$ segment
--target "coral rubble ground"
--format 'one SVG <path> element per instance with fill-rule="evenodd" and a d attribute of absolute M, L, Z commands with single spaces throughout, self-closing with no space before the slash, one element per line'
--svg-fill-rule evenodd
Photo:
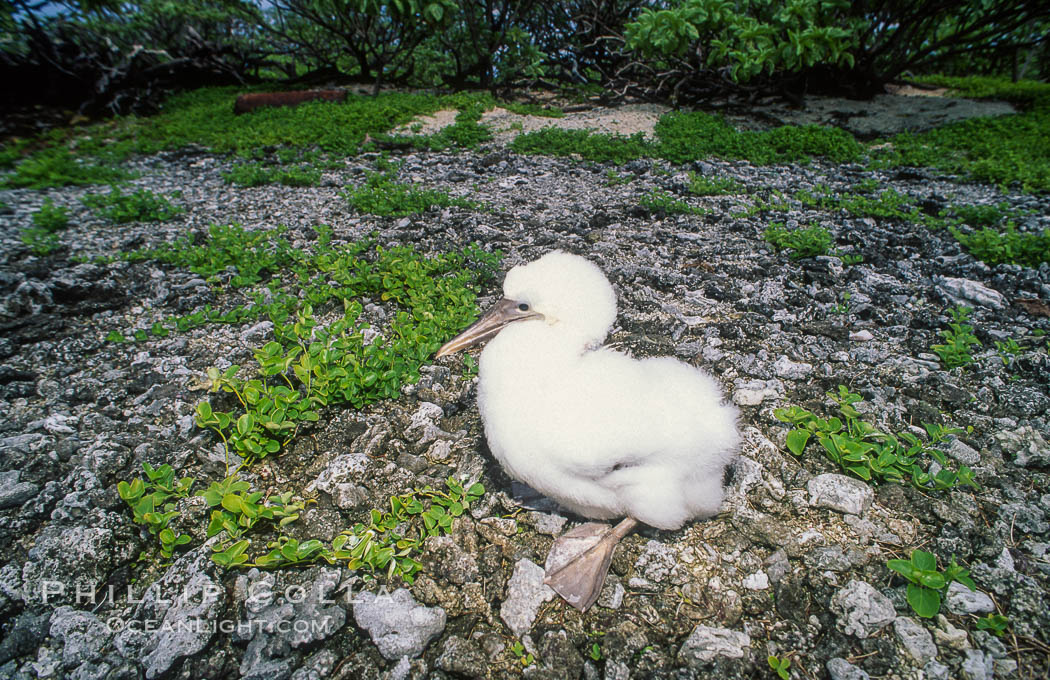
<path fill-rule="evenodd" d="M 363 183 L 375 160 L 362 155 L 324 173 L 319 186 L 237 188 L 222 180 L 231 159 L 188 149 L 129 161 L 134 187 L 180 196 L 185 213 L 163 223 L 108 224 L 81 204 L 86 188 L 2 191 L 8 212 L 0 216 L 0 467 L 0 676 L 16 678 L 440 678 L 521 675 L 532 678 L 773 677 L 767 657 L 790 661 L 791 678 L 1045 678 L 1050 657 L 1050 488 L 1050 363 L 1047 343 L 1050 266 L 987 265 L 971 256 L 946 229 L 808 205 L 791 198 L 799 190 L 849 192 L 864 181 L 908 195 L 930 216 L 956 205 L 1009 204 L 1022 231 L 1050 227 L 1050 198 L 953 181 L 924 170 L 879 170 L 822 163 L 763 167 L 714 159 L 684 167 L 643 159 L 618 167 L 491 150 L 403 155 L 396 177 L 481 203 L 389 218 L 354 213 L 340 193 Z M 366 238 L 436 254 L 477 243 L 504 252 L 503 270 L 557 248 L 585 255 L 609 273 L 621 303 L 611 343 L 638 356 L 673 355 L 713 372 L 740 410 L 745 443 L 727 479 L 729 493 L 722 514 L 675 532 L 641 531 L 622 542 L 598 605 L 582 616 L 543 586 L 541 565 L 554 536 L 580 520 L 512 484 L 488 455 L 475 403 L 475 380 L 456 358 L 424 366 L 419 381 L 364 409 L 328 408 L 284 449 L 242 473 L 255 489 L 313 499 L 290 529 L 297 537 L 330 540 L 396 495 L 452 477 L 485 484 L 486 492 L 446 535 L 427 539 L 414 584 L 352 572 L 339 562 L 273 570 L 220 567 L 212 560 L 202 499 L 184 498 L 177 509 L 190 540 L 167 565 L 117 492 L 117 483 L 165 463 L 205 485 L 223 477 L 221 442 L 193 422 L 203 377 L 210 366 L 252 365 L 252 351 L 268 341 L 269 323 L 213 324 L 133 342 L 107 342 L 107 336 L 210 304 L 222 308 L 228 292 L 187 270 L 151 261 L 96 259 L 236 222 L 249 230 L 283 225 L 294 248 L 312 249 L 321 225 L 330 225 L 334 244 Z M 842 474 L 814 440 L 796 457 L 785 446 L 790 428 L 773 413 L 792 404 L 827 418 L 840 384 L 861 396 L 860 417 L 887 432 L 922 432 L 923 422 L 962 428 L 942 445 L 951 468 L 970 467 L 977 486 L 935 491 L 897 483 L 868 484 Z M 885 564 L 919 549 L 966 566 L 978 590 L 952 584 L 936 617 L 920 618 L 907 601 L 907 582 Z M 71 221 L 56 251 L 37 258 L 19 240 L 46 197 L 70 209 Z M 762 239 L 771 222 L 825 228 L 834 239 L 829 254 L 793 259 Z M 956 306 L 972 306 L 973 362 L 949 371 L 934 352 Z M 713 196 L 690 195 L 690 173 L 713 180 L 733 179 L 739 192 Z M 640 204 L 656 189 L 699 209 L 674 215 Z M 977 625 L 992 612 L 1007 617 L 1002 636 Z M 365 301 L 380 328 L 393 303 Z M 481 308 L 499 296 L 498 277 L 480 292 Z M 776 209 L 749 210 L 780 195 L 787 197 Z M 1020 348 L 1012 354 L 995 350 L 1012 339 Z"/>

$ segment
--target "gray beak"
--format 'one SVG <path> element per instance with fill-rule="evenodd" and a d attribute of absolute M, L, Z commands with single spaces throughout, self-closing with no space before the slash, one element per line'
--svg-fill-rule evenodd
<path fill-rule="evenodd" d="M 542 319 L 543 315 L 533 311 L 527 306 L 522 310 L 522 303 L 504 297 L 491 308 L 476 322 L 440 348 L 435 355 L 435 359 L 450 355 L 491 339 L 503 328 L 507 325 L 514 322 L 528 319 Z"/>

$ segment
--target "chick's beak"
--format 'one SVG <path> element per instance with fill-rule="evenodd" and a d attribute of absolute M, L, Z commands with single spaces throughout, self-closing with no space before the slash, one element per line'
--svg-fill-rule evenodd
<path fill-rule="evenodd" d="M 503 298 L 487 311 L 472 325 L 440 348 L 435 355 L 435 359 L 450 355 L 491 339 L 505 326 L 516 321 L 530 319 L 543 318 L 543 315 L 533 311 L 529 308 L 521 309 L 521 303 L 512 299 Z"/>

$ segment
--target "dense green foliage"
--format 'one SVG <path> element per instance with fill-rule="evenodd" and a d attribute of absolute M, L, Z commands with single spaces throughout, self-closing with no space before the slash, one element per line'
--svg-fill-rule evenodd
<path fill-rule="evenodd" d="M 1028 113 L 992 118 L 977 118 L 959 122 L 919 134 L 906 133 L 892 137 L 890 147 L 876 151 L 876 157 L 889 165 L 925 166 L 960 175 L 962 178 L 1008 186 L 1017 182 L 1024 190 L 1050 192 L 1050 103 L 1041 103 Z"/>
<path fill-rule="evenodd" d="M 1049 33 L 1045 9 L 1038 0 L 966 0 L 954 3 L 949 13 L 941 2 L 794 0 L 784 3 L 744 0 L 572 0 L 562 3 L 540 0 L 237 0 L 222 3 L 94 0 L 59 4 L 6 2 L 0 3 L 5 24 L 0 71 L 18 99 L 40 97 L 38 82 L 53 83 L 45 95 L 66 104 L 129 114 L 156 105 L 155 91 L 192 85 L 255 82 L 314 76 L 316 81 L 342 77 L 378 86 L 389 83 L 419 87 L 492 88 L 542 83 L 548 87 L 607 88 L 681 100 L 696 100 L 710 93 L 759 88 L 804 92 L 811 86 L 871 94 L 903 73 L 949 72 L 1047 77 L 1046 59 L 1040 59 Z"/>
<path fill-rule="evenodd" d="M 786 4 L 761 2 L 739 3 L 728 0 L 684 0 L 665 9 L 644 8 L 636 19 L 624 26 L 627 46 L 649 57 L 680 58 L 703 51 L 705 58 L 694 66 L 701 69 L 726 69 L 732 79 L 745 82 L 764 72 L 795 71 L 820 63 L 840 66 L 853 65 L 851 49 L 857 40 L 851 31 L 838 25 L 843 12 L 851 4 L 846 0 L 797 0 Z"/>
<path fill-rule="evenodd" d="M 1003 233 L 985 226 L 982 230 L 965 233 L 954 227 L 951 231 L 967 250 L 977 258 L 990 265 L 1003 264 L 1018 264 L 1034 268 L 1045 262 L 1050 262 L 1050 230 L 1045 229 L 1040 233 L 1018 232 L 1011 222 Z"/>

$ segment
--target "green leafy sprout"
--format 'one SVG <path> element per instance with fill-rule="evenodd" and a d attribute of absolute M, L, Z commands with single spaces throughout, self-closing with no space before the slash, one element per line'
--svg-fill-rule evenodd
<path fill-rule="evenodd" d="M 939 331 L 939 335 L 944 339 L 944 343 L 931 346 L 932 351 L 939 356 L 947 369 L 952 369 L 966 366 L 974 362 L 972 352 L 974 346 L 982 346 L 979 340 L 973 332 L 975 328 L 967 323 L 973 309 L 965 306 L 957 306 L 950 309 L 949 312 L 953 320 L 949 325 L 949 329 Z"/>
<path fill-rule="evenodd" d="M 976 622 L 976 629 L 988 631 L 997 637 L 1001 637 L 1005 634 L 1009 627 L 1009 620 L 1007 616 L 997 614 L 989 614 L 984 617 L 978 618 Z"/>
<path fill-rule="evenodd" d="M 886 562 L 886 567 L 908 579 L 907 600 L 915 613 L 924 618 L 933 618 L 940 610 L 942 599 L 952 581 L 956 581 L 964 585 L 972 591 L 976 591 L 976 586 L 970 577 L 968 570 L 957 564 L 954 555 L 948 568 L 943 572 L 937 569 L 937 558 L 931 553 L 917 549 L 912 552 L 910 559 L 892 559 Z"/>
<path fill-rule="evenodd" d="M 782 659 L 775 655 L 769 655 L 767 658 L 767 662 L 771 669 L 783 680 L 789 680 L 790 676 L 790 659 L 787 655 Z"/>
<path fill-rule="evenodd" d="M 156 250 L 135 252 L 132 259 L 152 258 L 187 267 L 207 277 L 233 277 L 234 288 L 256 285 L 269 275 L 268 300 L 217 319 L 231 324 L 264 313 L 274 322 L 274 339 L 255 350 L 257 377 L 242 379 L 240 366 L 207 369 L 204 386 L 213 394 L 230 394 L 241 409 L 223 412 L 206 400 L 197 405 L 195 424 L 214 431 L 227 451 L 227 476 L 200 493 L 211 510 L 206 535 L 221 537 L 211 558 L 220 566 L 272 568 L 326 561 L 410 581 L 421 567 L 417 558 L 426 537 L 449 533 L 453 521 L 484 493 L 484 486 L 447 479 L 444 490 L 425 488 L 391 498 L 389 511 L 372 510 L 368 518 L 332 541 L 302 540 L 284 533 L 308 503 L 286 492 L 263 495 L 238 475 L 245 465 L 279 452 L 304 425 L 318 421 L 320 409 L 341 403 L 358 408 L 374 401 L 399 396 L 401 385 L 418 379 L 420 367 L 444 341 L 475 318 L 477 286 L 493 278 L 500 256 L 471 245 L 459 252 L 424 256 L 407 247 L 381 248 L 366 240 L 336 248 L 330 245 L 329 231 L 323 228 L 313 253 L 293 251 L 277 230 L 252 233 L 234 227 L 214 227 L 206 245 L 196 245 L 190 237 Z M 194 480 L 187 478 L 175 484 L 170 465 L 156 471 L 146 466 L 147 478 L 121 482 L 117 490 L 132 509 L 136 520 L 160 537 L 162 557 L 169 560 L 175 548 L 189 543 L 189 536 L 176 535 L 166 526 L 176 514 L 173 502 L 187 495 Z M 365 341 L 369 325 L 359 321 L 365 296 L 393 305 L 387 336 L 375 332 Z M 342 307 L 343 315 L 322 325 L 314 314 L 314 304 L 331 309 L 334 302 Z M 263 554 L 252 546 L 260 531 L 272 535 Z M 185 329 L 177 322 L 173 328 L 157 323 L 150 331 L 154 336 Z M 284 294 L 278 274 L 282 273 L 300 294 Z"/>
<path fill-rule="evenodd" d="M 523 667 L 528 667 L 535 663 L 535 658 L 533 654 L 526 652 L 525 648 L 521 641 L 515 641 L 513 645 L 510 648 L 511 653 L 516 657 Z"/>
<path fill-rule="evenodd" d="M 143 462 L 143 468 L 146 475 L 145 479 L 137 478 L 130 482 L 122 481 L 118 483 L 118 494 L 132 509 L 134 522 L 145 526 L 149 532 L 157 537 L 161 545 L 161 557 L 166 561 L 170 561 L 176 548 L 190 542 L 191 537 L 185 534 L 177 534 L 167 525 L 179 514 L 176 508 L 176 500 L 188 497 L 195 480 L 186 476 L 176 480 L 171 465 L 165 464 L 155 469 L 147 462 Z"/>

